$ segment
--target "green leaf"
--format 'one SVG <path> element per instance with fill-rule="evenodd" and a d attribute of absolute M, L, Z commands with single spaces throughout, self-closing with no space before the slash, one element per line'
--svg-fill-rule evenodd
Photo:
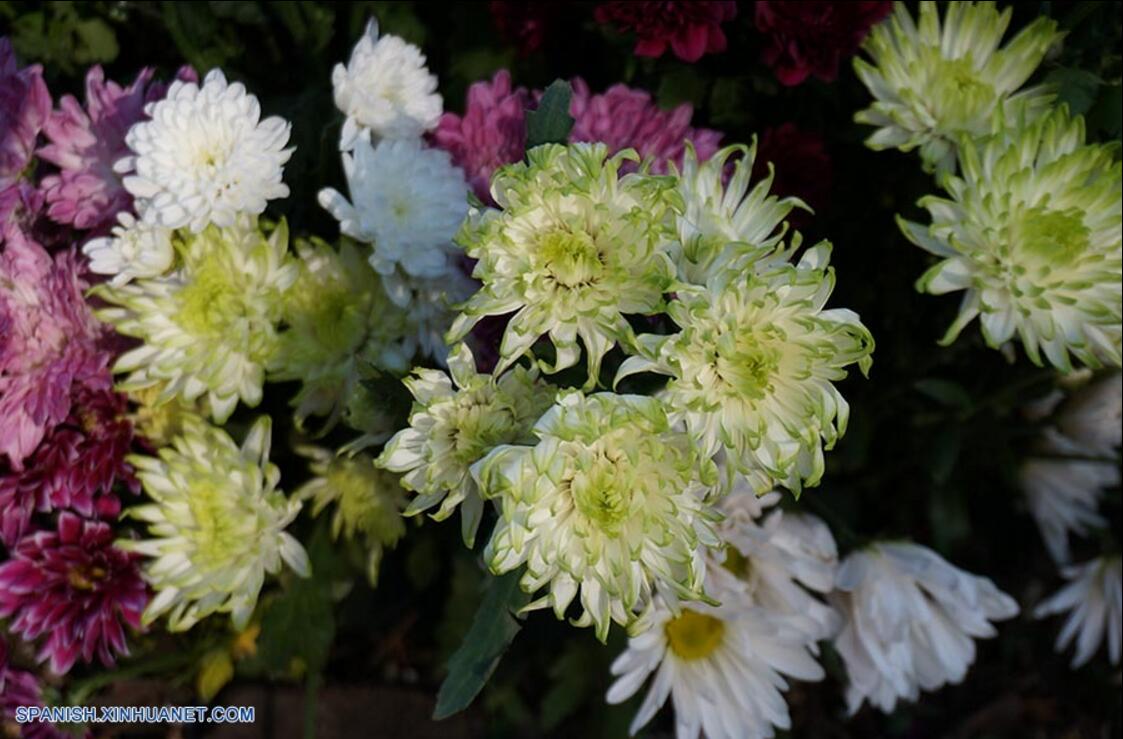
<path fill-rule="evenodd" d="M 311 675 L 320 672 L 326 664 L 335 632 L 334 601 L 334 583 L 345 569 L 345 565 L 335 550 L 327 525 L 319 524 L 308 545 L 308 552 L 314 574 L 308 578 L 294 578 L 280 595 L 273 599 L 262 617 L 258 656 L 262 666 L 269 672 L 291 674 L 295 664 Z"/>
<path fill-rule="evenodd" d="M 500 659 L 522 627 L 511 612 L 525 606 L 530 597 L 519 588 L 520 571 L 513 571 L 489 581 L 487 591 L 470 628 L 463 641 L 448 663 L 448 675 L 440 687 L 433 716 L 434 720 L 442 720 L 463 710 L 475 699 L 494 671 Z"/>
<path fill-rule="evenodd" d="M 1098 99 L 1089 112 L 1087 117 L 1090 129 L 1101 131 L 1111 138 L 1119 138 L 1123 130 L 1123 88 L 1118 82 L 1102 86 Z"/>
<path fill-rule="evenodd" d="M 527 113 L 527 149 L 549 143 L 565 143 L 575 120 L 569 114 L 571 92 L 569 84 L 559 79 L 549 85 L 541 99 L 537 109 Z"/>
<path fill-rule="evenodd" d="M 115 59 L 119 52 L 119 48 L 115 33 L 109 25 L 99 18 L 93 18 L 76 22 L 74 32 L 78 42 L 73 50 L 74 58 L 82 64 L 103 63 L 109 62 Z"/>
<path fill-rule="evenodd" d="M 706 98 L 709 83 L 706 78 L 701 75 L 692 67 L 683 67 L 664 75 L 659 85 L 656 97 L 660 107 L 667 109 L 686 103 L 696 106 L 700 106 Z"/>
<path fill-rule="evenodd" d="M 925 378 L 914 383 L 914 388 L 923 395 L 947 407 L 962 409 L 969 409 L 973 403 L 971 397 L 961 385 L 955 382 L 937 378 Z"/>
<path fill-rule="evenodd" d="M 1090 109 L 1097 96 L 1097 91 L 1102 82 L 1100 77 L 1088 71 L 1074 68 L 1058 68 L 1049 73 L 1045 78 L 1045 82 L 1056 86 L 1058 93 L 1057 103 L 1067 103 L 1073 115 L 1082 115 Z"/>

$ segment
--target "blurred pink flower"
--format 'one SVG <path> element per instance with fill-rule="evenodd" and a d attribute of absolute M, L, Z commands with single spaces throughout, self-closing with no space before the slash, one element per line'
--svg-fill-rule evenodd
<path fill-rule="evenodd" d="M 37 137 L 47 120 L 51 109 L 51 97 L 42 76 L 42 69 L 40 64 L 18 69 L 10 40 L 4 36 L 0 41 L 0 188 L 5 188 L 17 180 L 31 161 L 34 151 Z"/>
<path fill-rule="evenodd" d="M 797 1 L 758 0 L 755 4 L 755 23 L 758 31 L 768 36 L 762 55 L 765 62 L 772 67 L 779 81 L 788 86 L 799 85 L 811 74 L 828 83 L 836 78 L 841 60 L 855 53 L 871 27 L 886 17 L 892 11 L 892 2 L 862 0 L 853 2 Z"/>
<path fill-rule="evenodd" d="M 27 181 L 20 180 L 0 190 L 0 246 L 4 243 L 13 231 L 18 230 L 25 235 L 29 235 L 37 217 L 43 206 L 44 201 L 42 193 Z"/>
<path fill-rule="evenodd" d="M 0 635 L 0 731 L 4 731 L 3 736 L 19 736 L 25 739 L 76 739 L 77 735 L 66 733 L 55 728 L 52 724 L 35 722 L 19 725 L 14 721 L 16 708 L 23 706 L 33 706 L 42 707 L 44 703 L 38 679 L 32 673 L 10 666 L 7 644 Z M 18 734 L 5 731 L 11 729 L 17 730 Z"/>
<path fill-rule="evenodd" d="M 105 336 L 105 330 L 92 315 L 83 297 L 85 285 L 79 274 L 78 260 L 72 249 L 52 256 L 18 230 L 13 230 L 0 255 L 0 455 L 6 455 L 11 469 L 21 471 L 24 460 L 39 444 L 47 432 L 69 416 L 73 385 L 82 384 L 94 389 L 108 389 L 111 383 L 106 367 L 110 356 L 98 344 Z"/>
<path fill-rule="evenodd" d="M 531 99 L 525 88 L 512 89 L 510 73 L 506 70 L 497 71 L 491 81 L 477 81 L 470 86 L 464 116 L 445 112 L 432 136 L 433 144 L 451 154 L 453 163 L 463 169 L 474 192 L 484 202 L 491 203 L 489 184 L 491 176 L 498 167 L 522 159 L 525 147 L 525 109 Z"/>
<path fill-rule="evenodd" d="M 489 10 L 495 25 L 502 36 L 517 46 L 520 55 L 525 57 L 542 47 L 552 26 L 566 20 L 566 13 L 572 11 L 568 3 L 558 0 L 490 0 Z"/>
<path fill-rule="evenodd" d="M 139 565 L 140 555 L 119 550 L 112 545 L 115 535 L 110 526 L 104 522 L 86 521 L 71 513 L 61 513 L 57 531 L 40 531 L 23 538 L 11 553 L 11 558 L 0 566 L 0 616 L 11 619 L 10 630 L 30 642 L 45 636 L 38 655 L 41 661 L 48 660 L 51 672 L 65 675 L 79 658 L 90 663 L 96 655 L 104 666 L 113 666 L 116 656 L 129 654 L 122 622 L 135 629 L 141 629 L 141 615 L 148 602 L 148 589 L 141 576 Z"/>
<path fill-rule="evenodd" d="M 167 86 L 152 82 L 152 68 L 142 69 L 132 84 L 124 88 L 112 81 L 106 81 L 101 66 L 93 66 L 86 75 L 86 105 L 85 110 L 73 96 L 64 95 L 44 127 L 44 134 L 50 142 L 39 150 L 39 157 L 60 167 L 60 173 L 43 178 L 42 186 L 48 205 L 48 215 L 55 221 L 82 229 L 92 229 L 114 223 L 118 212 L 131 207 L 132 198 L 123 186 L 121 176 L 112 170 L 114 163 L 129 153 L 124 141 L 128 128 L 145 117 L 144 108 L 146 103 L 163 98 Z M 196 75 L 189 67 L 180 71 L 180 78 L 191 79 Z"/>
<path fill-rule="evenodd" d="M 728 43 L 720 25 L 734 18 L 738 9 L 732 0 L 678 0 L 646 1 L 626 0 L 601 3 L 596 9 L 595 16 L 598 23 L 615 25 L 620 31 L 635 30 L 636 42 L 634 52 L 637 56 L 661 57 L 669 46 L 679 59 L 693 63 L 707 53 L 717 53 L 725 50 Z"/>
<path fill-rule="evenodd" d="M 584 79 L 576 78 L 571 83 L 573 94 L 569 111 L 575 120 L 569 141 L 604 142 L 612 153 L 627 148 L 635 148 L 642 157 L 653 161 L 652 172 L 665 173 L 669 162 L 681 163 L 687 140 L 692 142 L 700 160 L 708 159 L 718 149 L 722 135 L 719 131 L 690 127 L 694 108 L 685 102 L 671 110 L 660 109 L 653 101 L 649 92 L 615 84 L 602 94 L 592 95 Z"/>

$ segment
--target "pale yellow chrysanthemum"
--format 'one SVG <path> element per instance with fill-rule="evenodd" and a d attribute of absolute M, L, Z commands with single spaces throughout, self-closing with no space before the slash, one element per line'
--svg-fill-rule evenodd
<path fill-rule="evenodd" d="M 575 625 L 594 626 L 598 639 L 605 640 L 612 621 L 635 631 L 641 630 L 657 594 L 670 602 L 710 600 L 704 589 L 704 549 L 721 545 L 712 523 L 720 517 L 706 503 L 718 473 L 685 433 L 673 429 L 659 400 L 650 397 L 602 393 L 586 396 L 577 391 L 565 391 L 534 427 L 535 446 L 500 446 L 471 469 L 484 497 L 495 501 L 501 515 L 483 555 L 496 575 L 526 566 L 519 584 L 529 594 L 545 588 L 549 591 L 526 609 L 551 607 L 561 619 L 576 596 L 583 610 Z"/>
<path fill-rule="evenodd" d="M 271 360 L 277 347 L 277 325 L 280 321 L 284 294 L 297 278 L 298 268 L 287 249 L 288 229 L 283 221 L 270 233 L 263 231 L 253 219 L 242 219 L 232 228 L 210 226 L 197 235 L 180 231 L 174 242 L 177 252 L 177 268 L 166 277 L 136 280 L 123 286 L 101 285 L 92 291 L 111 305 L 96 312 L 99 318 L 113 325 L 118 332 L 144 343 L 120 356 L 113 368 L 116 373 L 129 373 L 119 386 L 127 392 L 161 385 L 161 402 L 177 397 L 189 403 L 204 396 L 214 420 L 221 423 L 229 417 L 239 400 L 252 407 L 261 402 L 266 364 Z"/>
<path fill-rule="evenodd" d="M 124 515 L 148 524 L 150 539 L 121 539 L 116 546 L 152 558 L 143 566 L 146 579 L 157 593 L 143 614 L 147 624 L 166 614 L 170 631 L 184 631 L 212 613 L 230 613 L 236 630 L 247 626 L 267 574 L 278 574 L 284 562 L 301 576 L 310 574 L 309 560 L 301 544 L 285 531 L 302 506 L 278 489 L 279 469 L 269 462 L 271 420 L 264 415 L 252 427 L 240 448 L 224 431 L 199 421 L 190 422 L 170 446 L 160 449 L 157 457 L 135 455 L 128 457 L 152 502 L 128 509 Z"/>

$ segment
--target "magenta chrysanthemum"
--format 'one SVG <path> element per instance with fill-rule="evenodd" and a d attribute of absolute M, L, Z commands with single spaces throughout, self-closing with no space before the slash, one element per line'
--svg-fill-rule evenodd
<path fill-rule="evenodd" d="M 24 460 L 39 444 L 46 432 L 69 416 L 72 387 L 76 383 L 96 389 L 109 388 L 108 355 L 97 346 L 105 331 L 91 313 L 83 297 L 84 284 L 79 275 L 78 261 L 73 251 L 62 252 L 52 257 L 40 246 L 17 231 L 12 233 L 0 255 L 0 455 L 6 455 L 11 469 L 22 470 Z"/>
<path fill-rule="evenodd" d="M 570 112 L 575 121 L 569 137 L 569 142 L 601 142 L 607 144 L 611 153 L 633 147 L 643 158 L 652 160 L 652 173 L 665 174 L 669 161 L 681 165 L 687 140 L 693 144 L 699 160 L 706 160 L 718 149 L 722 135 L 719 131 L 690 127 L 693 109 L 690 104 L 684 103 L 671 110 L 659 109 L 648 92 L 616 83 L 602 94 L 592 95 L 583 78 L 572 79 L 572 96 Z"/>
<path fill-rule="evenodd" d="M 7 241 L 12 233 L 17 230 L 26 235 L 30 234 L 36 219 L 43 206 L 44 200 L 41 192 L 31 184 L 25 181 L 18 181 L 0 190 L 0 245 Z"/>
<path fill-rule="evenodd" d="M 852 2 L 792 1 L 759 0 L 755 5 L 755 25 L 767 40 L 762 53 L 765 62 L 772 67 L 779 81 L 787 86 L 798 85 L 811 75 L 829 83 L 836 78 L 840 61 L 854 54 L 872 26 L 883 19 L 892 11 L 893 3 L 886 0 L 864 0 Z"/>
<path fill-rule="evenodd" d="M 112 489 L 118 480 L 134 493 L 139 492 L 139 481 L 134 477 L 132 468 L 125 460 L 133 440 L 133 427 L 127 416 L 127 404 L 125 396 L 103 389 L 93 389 L 80 385 L 75 387 L 69 417 L 50 431 L 25 463 L 23 472 L 6 472 L 0 462 L 0 540 L 10 547 L 22 536 L 35 512 L 70 510 L 88 518 L 113 519 L 120 513 L 121 502 Z"/>
<path fill-rule="evenodd" d="M 31 161 L 37 137 L 47 120 L 51 109 L 51 97 L 42 76 L 41 65 L 33 65 L 22 69 L 18 68 L 10 40 L 6 38 L 0 38 L 0 188 L 6 187 L 16 180 Z"/>
<path fill-rule="evenodd" d="M 519 160 L 523 157 L 525 148 L 525 112 L 530 96 L 525 88 L 512 89 L 511 76 L 507 70 L 499 70 L 490 81 L 477 81 L 469 87 L 464 116 L 444 112 L 432 137 L 434 145 L 450 153 L 454 165 L 463 169 L 474 192 L 481 200 L 490 203 L 489 184 L 492 173 L 499 167 Z"/>
<path fill-rule="evenodd" d="M 123 186 L 122 177 L 113 170 L 113 164 L 130 153 L 124 141 L 126 133 L 133 124 L 145 118 L 144 105 L 164 97 L 166 85 L 152 82 L 152 68 L 143 68 L 128 88 L 106 80 L 101 66 L 93 66 L 86 75 L 86 105 L 84 109 L 72 95 L 63 96 L 44 127 L 43 133 L 50 142 L 39 150 L 39 157 L 58 166 L 61 173 L 43 178 L 42 185 L 48 204 L 48 215 L 55 221 L 82 229 L 92 229 L 114 223 L 119 212 L 131 206 L 132 198 Z M 189 67 L 179 72 L 179 79 L 192 79 L 196 76 Z"/>
<path fill-rule="evenodd" d="M 35 675 L 29 672 L 12 667 L 8 660 L 8 646 L 0 635 L 0 732 L 5 736 L 19 736 L 23 739 L 76 739 L 75 735 L 62 732 L 49 723 L 26 723 L 21 725 L 15 724 L 15 712 L 18 707 L 44 706 L 40 685 Z M 8 728 L 13 728 L 17 733 L 7 733 Z"/>
<path fill-rule="evenodd" d="M 621 31 L 634 30 L 636 37 L 634 53 L 638 56 L 661 57 L 669 47 L 680 60 L 694 63 L 705 54 L 724 51 L 727 43 L 721 24 L 736 17 L 736 3 L 731 0 L 677 0 L 647 1 L 626 0 L 601 3 L 594 12 L 598 23 L 615 25 Z"/>
<path fill-rule="evenodd" d="M 0 616 L 12 618 L 9 629 L 30 642 L 45 637 L 39 652 L 39 660 L 49 660 L 50 669 L 57 674 L 65 674 L 79 658 L 90 663 L 96 656 L 105 666 L 113 666 L 116 655 L 128 655 L 123 623 L 135 629 L 141 629 L 141 615 L 148 602 L 148 591 L 139 569 L 140 555 L 125 552 L 113 547 L 114 533 L 104 522 L 86 521 L 71 513 L 59 515 L 57 532 L 43 531 L 24 537 L 13 551 L 11 559 L 0 565 Z"/>

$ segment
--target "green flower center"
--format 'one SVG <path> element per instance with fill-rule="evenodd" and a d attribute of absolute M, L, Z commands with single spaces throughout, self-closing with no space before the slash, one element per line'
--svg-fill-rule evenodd
<path fill-rule="evenodd" d="M 470 392 L 461 394 L 456 412 L 453 434 L 453 455 L 457 462 L 464 465 L 472 464 L 497 445 L 513 441 L 517 431 L 516 419 L 513 412 L 495 396 L 486 392 Z"/>
<path fill-rule="evenodd" d="M 252 542 L 248 541 L 238 523 L 252 523 L 254 519 L 253 512 L 235 509 L 231 504 L 236 494 L 208 482 L 193 486 L 186 500 L 192 518 L 192 539 L 195 546 L 196 564 L 213 563 L 220 567 L 227 567 L 241 560 L 241 554 L 246 546 L 252 546 Z"/>
<path fill-rule="evenodd" d="M 190 283 L 183 288 L 179 296 L 180 308 L 177 320 L 186 331 L 199 335 L 213 335 L 225 333 L 225 328 L 246 315 L 244 297 L 246 288 L 235 283 L 235 276 L 222 266 L 212 260 L 205 263 L 196 273 Z"/>
<path fill-rule="evenodd" d="M 963 57 L 956 59 L 941 59 L 934 64 L 931 70 L 931 99 L 936 107 L 934 111 L 947 124 L 965 125 L 977 121 L 985 115 L 993 105 L 997 95 L 993 86 L 981 79 L 970 58 Z"/>
<path fill-rule="evenodd" d="M 713 353 L 713 362 L 714 370 L 718 377 L 734 390 L 738 396 L 745 399 L 758 400 L 772 392 L 772 381 L 780 364 L 780 352 L 768 338 L 756 332 L 738 336 L 734 341 L 720 341 Z"/>
<path fill-rule="evenodd" d="M 575 506 L 584 516 L 606 532 L 612 533 L 618 531 L 631 512 L 634 488 L 630 466 L 623 455 L 613 455 L 603 452 L 597 452 L 593 460 L 575 474 L 570 483 L 570 490 Z"/>
<path fill-rule="evenodd" d="M 603 264 L 600 253 L 595 242 L 591 236 L 583 231 L 573 232 L 557 228 L 543 236 L 539 243 L 539 254 L 545 265 L 547 271 L 559 285 L 569 288 L 579 287 L 593 281 L 603 273 Z"/>
<path fill-rule="evenodd" d="M 685 661 L 692 661 L 707 658 L 721 645 L 724 635 L 725 626 L 721 620 L 706 614 L 702 614 L 685 608 L 680 615 L 665 624 L 665 633 L 670 647 L 676 656 Z"/>
<path fill-rule="evenodd" d="M 1088 248 L 1090 232 L 1084 224 L 1081 212 L 1073 208 L 1061 211 L 1039 206 L 1027 211 L 1015 226 L 1014 241 L 1020 251 L 1051 263 L 1069 263 L 1078 257 Z"/>

